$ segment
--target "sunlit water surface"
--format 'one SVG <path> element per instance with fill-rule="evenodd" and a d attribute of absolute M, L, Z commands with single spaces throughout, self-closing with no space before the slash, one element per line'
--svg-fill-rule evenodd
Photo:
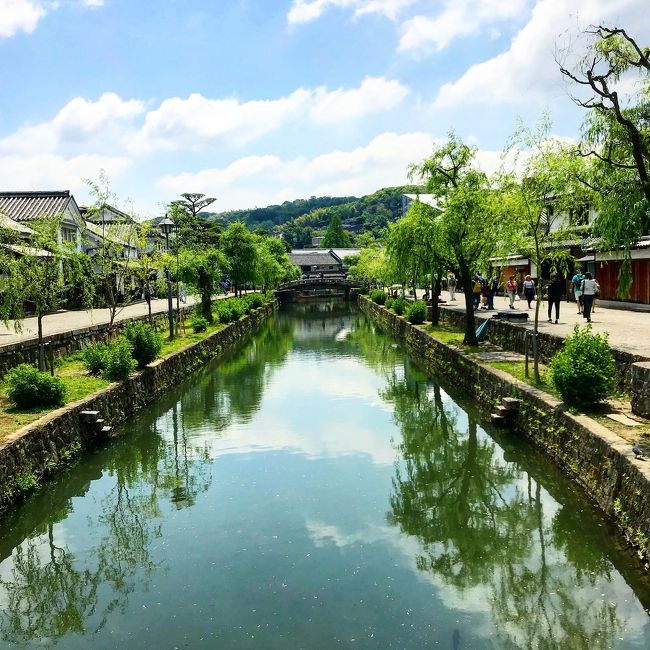
<path fill-rule="evenodd" d="M 360 313 L 342 304 L 316 303 L 285 310 L 247 346 L 205 370 L 127 424 L 119 440 L 85 458 L 0 522 L 0 644 L 4 647 L 119 648 L 428 648 L 650 648 L 650 590 L 606 523 L 550 462 L 512 434 L 490 431 L 454 390 L 423 375 L 389 338 L 377 332 Z"/>

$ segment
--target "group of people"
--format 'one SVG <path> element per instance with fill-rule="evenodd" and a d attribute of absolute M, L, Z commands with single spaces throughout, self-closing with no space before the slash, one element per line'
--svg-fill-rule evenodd
<path fill-rule="evenodd" d="M 591 322 L 591 314 L 595 312 L 595 302 L 601 288 L 590 272 L 584 273 L 577 271 L 572 278 L 569 287 L 569 295 L 573 294 L 578 310 L 588 322 Z M 477 273 L 473 279 L 473 290 L 472 297 L 474 309 L 494 310 L 494 298 L 498 291 L 500 283 L 499 278 L 495 275 L 488 279 Z M 548 322 L 553 323 L 552 313 L 555 312 L 555 323 L 559 323 L 560 305 L 565 289 L 565 283 L 559 274 L 553 274 L 546 288 L 546 296 L 548 304 Z M 529 310 L 536 298 L 537 286 L 531 275 L 526 274 L 522 283 L 522 290 L 523 298 L 527 303 Z M 505 290 L 510 310 L 515 308 L 515 301 L 520 299 L 519 286 L 515 275 L 510 275 L 505 285 Z M 452 272 L 447 275 L 447 285 L 450 301 L 455 301 L 457 281 Z"/>

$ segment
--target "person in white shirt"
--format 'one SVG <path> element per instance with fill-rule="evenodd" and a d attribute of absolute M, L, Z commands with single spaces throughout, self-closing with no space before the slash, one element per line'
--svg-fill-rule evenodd
<path fill-rule="evenodd" d="M 580 288 L 582 292 L 583 306 L 583 317 L 587 319 L 587 322 L 591 322 L 591 311 L 597 288 L 597 283 L 590 272 L 587 272 L 582 280 Z"/>

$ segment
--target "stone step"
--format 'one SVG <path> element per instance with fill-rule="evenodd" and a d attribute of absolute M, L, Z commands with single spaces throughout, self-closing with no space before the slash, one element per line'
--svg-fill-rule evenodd
<path fill-rule="evenodd" d="M 498 405 L 495 410 L 496 414 L 500 415 L 505 418 L 510 418 L 514 413 L 514 411 L 502 405 Z"/>
<path fill-rule="evenodd" d="M 498 426 L 505 426 L 506 422 L 506 418 L 504 416 L 497 413 L 492 413 L 490 417 L 491 417 L 491 421 L 493 425 L 494 424 Z"/>
<path fill-rule="evenodd" d="M 502 404 L 504 408 L 511 411 L 515 411 L 519 410 L 521 404 L 521 400 L 516 398 L 508 397 L 504 397 L 502 400 Z"/>
<path fill-rule="evenodd" d="M 94 422 L 94 424 L 98 426 L 100 430 L 105 424 L 106 423 L 105 419 L 101 418 L 97 418 Z"/>
<path fill-rule="evenodd" d="M 99 431 L 100 435 L 107 438 L 113 437 L 112 435 L 113 431 L 113 427 L 107 425 L 102 427 Z"/>
<path fill-rule="evenodd" d="M 80 417 L 85 421 L 87 422 L 91 422 L 95 420 L 99 417 L 100 414 L 99 411 L 86 410 L 88 411 L 83 411 L 80 413 Z"/>

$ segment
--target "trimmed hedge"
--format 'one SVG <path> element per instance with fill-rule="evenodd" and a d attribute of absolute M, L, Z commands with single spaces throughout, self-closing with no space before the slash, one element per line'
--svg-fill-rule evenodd
<path fill-rule="evenodd" d="M 422 301 L 416 301 L 409 306 L 406 312 L 406 317 L 409 322 L 416 325 L 424 323 L 426 316 L 426 304 Z"/>
<path fill-rule="evenodd" d="M 19 408 L 26 408 L 38 406 L 58 406 L 63 404 L 65 396 L 65 386 L 61 379 L 53 376 L 27 364 L 21 364 L 8 372 L 6 378 L 7 394 L 11 402 Z"/>

